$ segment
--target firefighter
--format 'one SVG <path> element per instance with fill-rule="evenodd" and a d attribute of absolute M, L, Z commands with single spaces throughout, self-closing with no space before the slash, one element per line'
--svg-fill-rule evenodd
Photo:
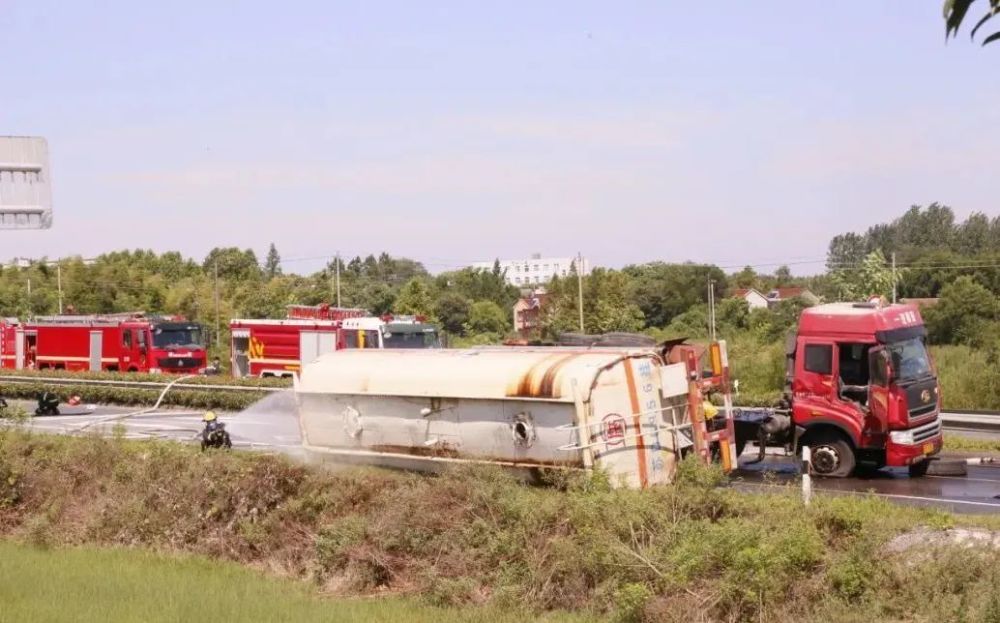
<path fill-rule="evenodd" d="M 703 402 L 703 411 L 706 421 L 711 421 L 719 412 L 718 407 L 713 404 L 710 400 L 706 398 Z"/>
<path fill-rule="evenodd" d="M 204 373 L 207 376 L 219 375 L 221 372 L 221 360 L 217 357 L 215 357 L 209 366 L 205 368 Z"/>

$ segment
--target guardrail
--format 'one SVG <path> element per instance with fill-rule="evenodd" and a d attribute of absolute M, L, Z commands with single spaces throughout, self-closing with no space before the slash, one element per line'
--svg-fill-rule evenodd
<path fill-rule="evenodd" d="M 1000 433 L 1000 412 L 983 410 L 957 410 L 941 412 L 942 426 L 947 430 L 958 431 L 987 432 Z"/>
<path fill-rule="evenodd" d="M 103 386 L 142 389 L 165 389 L 171 382 L 129 381 L 86 379 L 80 379 L 57 377 L 19 376 L 12 376 L 2 375 L 0 379 L 0 388 L 5 383 L 20 384 L 33 384 L 75 386 Z M 207 390 L 257 392 L 272 393 L 290 390 L 288 387 L 259 387 L 213 384 L 196 384 L 174 383 L 171 389 L 188 390 Z"/>

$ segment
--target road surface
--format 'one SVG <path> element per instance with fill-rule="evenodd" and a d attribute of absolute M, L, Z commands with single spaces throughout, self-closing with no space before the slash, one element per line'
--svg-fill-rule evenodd
<path fill-rule="evenodd" d="M 873 495 L 906 505 L 943 508 L 957 513 L 1000 513 L 1000 467 L 980 466 L 968 466 L 968 476 L 940 476 L 928 475 L 918 478 L 910 478 L 905 469 L 886 468 L 865 476 L 842 479 L 812 478 L 813 491 L 849 495 Z M 734 486 L 746 490 L 763 490 L 793 487 L 797 488 L 799 483 L 795 462 L 769 455 L 762 464 L 750 462 L 756 458 L 755 450 L 748 451 L 742 457 L 740 470 L 733 475 Z"/>
<path fill-rule="evenodd" d="M 110 435 L 118 424 L 124 427 L 124 437 L 132 439 L 157 439 L 196 443 L 203 427 L 202 420 L 203 412 L 170 408 L 128 417 L 120 417 L 141 411 L 143 407 L 91 406 L 83 405 L 75 407 L 60 405 L 60 416 L 34 416 L 25 427 L 35 431 L 60 434 L 78 434 L 92 431 Z M 219 419 L 225 423 L 236 448 L 282 452 L 294 456 L 304 456 L 292 392 L 279 392 L 269 396 L 250 408 L 238 414 L 219 412 Z M 18 405 L 30 412 L 34 409 L 36 403 L 24 401 L 10 401 L 12 405 Z"/>

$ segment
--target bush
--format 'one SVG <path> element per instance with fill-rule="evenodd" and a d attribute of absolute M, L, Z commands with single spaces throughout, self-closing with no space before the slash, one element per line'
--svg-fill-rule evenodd
<path fill-rule="evenodd" d="M 93 380 L 168 383 L 176 379 L 181 375 L 108 372 L 101 372 L 54 370 L 21 370 L 1 369 L 0 374 L 0 384 L 4 376 L 21 377 L 33 377 L 41 379 L 52 378 L 66 378 L 82 380 Z M 185 385 L 218 385 L 248 387 L 263 387 L 267 388 L 284 387 L 291 387 L 291 379 L 271 377 L 265 378 L 256 377 L 234 378 L 222 376 L 193 376 L 181 382 Z"/>
<path fill-rule="evenodd" d="M 208 555 L 315 580 L 344 594 L 415 592 L 438 604 L 489 603 L 537 612 L 561 608 L 589 611 L 604 620 L 636 621 L 666 614 L 680 622 L 695 607 L 705 620 L 954 620 L 961 607 L 969 610 L 971 620 L 986 620 L 998 576 L 991 558 L 963 550 L 888 556 L 884 544 L 901 531 L 942 523 L 942 513 L 895 506 L 872 498 L 817 498 L 805 509 L 794 493 L 746 494 L 721 487 L 718 472 L 686 462 L 676 485 L 643 491 L 611 489 L 603 477 L 558 478 L 560 489 L 529 487 L 498 468 L 462 467 L 427 476 L 368 469 L 313 470 L 274 456 L 245 453 L 205 454 L 181 444 L 86 437 L 50 437 L 9 429 L 0 430 L 0 535 L 54 545 L 82 544 L 138 546 Z M 947 517 L 1000 528 L 997 519 Z"/>

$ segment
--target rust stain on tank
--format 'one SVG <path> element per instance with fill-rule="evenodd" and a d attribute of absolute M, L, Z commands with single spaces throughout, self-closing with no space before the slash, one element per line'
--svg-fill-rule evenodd
<path fill-rule="evenodd" d="M 532 365 L 517 381 L 507 393 L 508 397 L 554 398 L 561 398 L 556 381 L 559 373 L 567 363 L 578 357 L 578 354 L 550 355 Z"/>
<path fill-rule="evenodd" d="M 514 457 L 507 457 L 485 454 L 465 454 L 453 448 L 445 447 L 438 447 L 434 448 L 385 444 L 367 446 L 366 449 L 376 452 L 391 454 L 403 454 L 416 457 L 431 458 L 465 459 L 528 467 L 534 466 L 543 467 L 563 468 L 582 467 L 582 459 L 577 458 L 562 460 L 550 460 Z"/>

